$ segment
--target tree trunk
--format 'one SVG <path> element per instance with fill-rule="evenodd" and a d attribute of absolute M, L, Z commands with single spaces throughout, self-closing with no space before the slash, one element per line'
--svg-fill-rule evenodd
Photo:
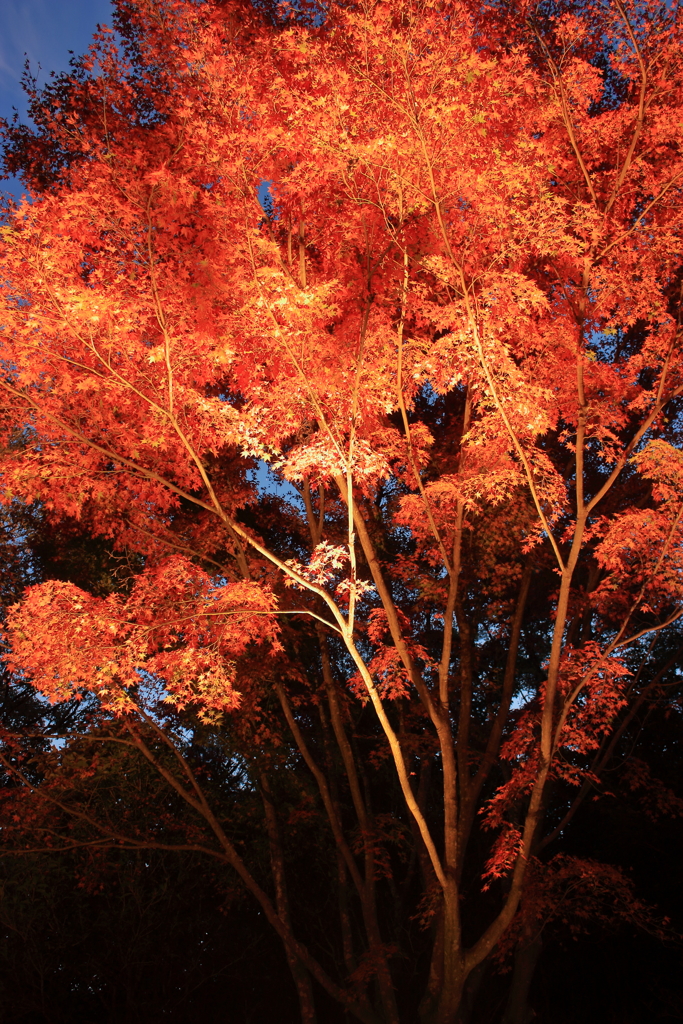
<path fill-rule="evenodd" d="M 282 920 L 290 924 L 288 899 L 284 873 L 284 861 L 278 824 L 269 783 L 266 774 L 261 775 L 262 794 L 270 849 L 272 871 L 275 884 L 277 911 Z M 317 1024 L 317 1020 L 311 980 L 309 972 L 295 955 L 286 949 L 288 964 L 298 993 L 302 1024 Z"/>
<path fill-rule="evenodd" d="M 520 945 L 516 952 L 511 987 L 504 1015 L 500 1024 L 529 1024 L 536 1015 L 528 1000 L 529 991 L 538 959 L 542 949 L 542 936 L 539 932 L 525 944 Z"/>
<path fill-rule="evenodd" d="M 439 910 L 434 926 L 434 938 L 428 983 L 419 1007 L 419 1013 L 422 1024 L 431 1024 L 435 1018 L 435 1013 L 439 995 L 443 982 L 443 954 L 444 932 L 443 910 Z"/>
<path fill-rule="evenodd" d="M 458 1024 L 470 1024 L 474 1018 L 476 999 L 490 964 L 489 959 L 483 959 L 472 971 L 468 977 L 466 982 L 456 1020 Z"/>

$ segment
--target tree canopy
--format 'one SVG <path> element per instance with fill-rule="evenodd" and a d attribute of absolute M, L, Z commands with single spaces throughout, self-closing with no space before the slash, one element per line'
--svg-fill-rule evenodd
<path fill-rule="evenodd" d="M 4 626 L 9 687 L 36 695 L 32 722 L 6 721 L 4 794 L 15 825 L 2 830 L 19 855 L 155 851 L 219 865 L 225 885 L 243 887 L 281 942 L 304 1024 L 328 1006 L 366 1024 L 454 1024 L 474 1013 L 482 979 L 496 964 L 515 963 L 510 990 L 495 1019 L 522 1024 L 541 934 L 563 920 L 569 929 L 620 921 L 663 939 L 670 927 L 618 865 L 573 841 L 595 810 L 641 800 L 651 816 L 680 816 L 682 804 L 654 738 L 663 735 L 670 766 L 678 759 L 683 610 L 683 269 L 682 36 L 678 5 L 641 0 L 523 4 L 417 1 L 271 7 L 187 0 L 117 0 L 115 30 L 101 28 L 88 55 L 32 98 L 33 128 L 5 124 L 5 170 L 21 173 L 32 197 L 8 212 L 1 234 L 2 490 L 11 558 L 24 537 L 37 561 L 18 567 Z"/>

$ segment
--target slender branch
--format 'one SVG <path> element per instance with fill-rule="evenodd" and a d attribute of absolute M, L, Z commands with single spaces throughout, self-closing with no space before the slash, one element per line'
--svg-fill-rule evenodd
<path fill-rule="evenodd" d="M 673 177 L 664 187 L 646 206 L 636 219 L 632 227 L 620 235 L 610 243 L 595 256 L 595 262 L 603 258 L 614 248 L 621 243 L 633 233 L 654 206 L 657 205 L 664 196 L 670 189 L 683 175 L 683 169 L 673 176 Z"/>
<path fill-rule="evenodd" d="M 437 543 L 448 574 L 452 577 L 453 571 L 441 535 L 435 522 L 430 503 L 423 484 L 420 471 L 415 458 L 410 427 L 403 392 L 403 339 L 409 278 L 408 251 L 404 243 L 403 256 L 403 274 L 401 298 L 401 314 L 397 329 L 397 397 L 407 443 L 409 459 L 413 472 L 426 512 L 432 533 Z"/>
<path fill-rule="evenodd" d="M 640 83 L 638 109 L 635 125 L 630 144 L 624 162 L 615 182 L 613 189 L 604 211 L 607 216 L 615 201 L 631 164 L 635 149 L 643 129 L 645 117 L 645 100 L 648 81 L 647 69 L 630 21 L 621 0 L 615 0 L 616 5 L 623 19 L 639 65 L 640 73 Z"/>
<path fill-rule="evenodd" d="M 226 574 L 226 566 L 216 561 L 207 555 L 188 546 L 178 544 L 165 537 L 161 537 L 130 520 L 126 520 L 126 526 L 144 534 L 156 542 L 165 546 L 181 552 L 205 562 L 216 567 L 224 574 Z M 229 568 L 228 572 L 235 572 Z"/>
<path fill-rule="evenodd" d="M 558 748 L 562 730 L 571 707 L 590 680 L 616 649 L 648 633 L 657 631 L 677 620 L 683 613 L 683 608 L 679 609 L 664 623 L 640 631 L 627 641 L 619 642 L 633 614 L 643 598 L 648 585 L 655 579 L 677 527 L 683 516 L 683 502 L 677 514 L 672 523 L 655 565 L 642 585 L 638 594 L 634 600 L 616 636 L 603 652 L 596 662 L 584 676 L 564 702 L 555 733 L 553 743 L 553 751 Z"/>
<path fill-rule="evenodd" d="M 539 496 L 534 482 L 532 469 L 526 454 L 514 430 L 501 400 L 491 371 L 485 356 L 476 313 L 472 308 L 462 268 L 458 267 L 466 307 L 480 362 L 496 406 L 522 465 L 526 476 L 528 485 L 540 520 L 553 549 L 561 573 L 565 571 L 565 564 L 541 504 Z"/>
<path fill-rule="evenodd" d="M 546 56 L 556 91 L 560 101 L 563 121 L 573 150 L 580 168 L 593 203 L 598 207 L 598 202 L 591 178 L 581 152 L 574 127 L 561 73 L 552 57 L 544 40 L 532 22 L 528 22 L 530 27 Z"/>
<path fill-rule="evenodd" d="M 391 636 L 404 666 L 423 703 L 435 727 L 439 728 L 440 717 L 431 695 L 415 665 L 402 633 L 395 605 L 385 579 L 366 524 L 358 509 L 356 507 L 354 519 L 365 558 L 367 562 L 376 588 L 386 614 Z M 345 478 L 340 475 L 334 478 L 344 501 L 355 500 L 347 492 Z"/>
<path fill-rule="evenodd" d="M 151 209 L 157 190 L 157 186 L 152 186 L 146 207 L 147 227 L 147 243 L 148 267 L 156 318 L 163 337 L 164 347 L 164 357 L 167 375 L 168 403 L 168 415 L 172 420 L 174 413 L 173 372 L 171 360 L 171 342 L 166 320 L 157 285 L 155 269 L 155 260 L 152 241 L 152 226 Z"/>
<path fill-rule="evenodd" d="M 683 607 L 675 612 L 666 620 L 662 623 L 642 629 L 625 640 L 616 645 L 616 649 L 632 643 L 643 636 L 657 632 L 663 629 L 679 619 L 683 614 Z"/>
<path fill-rule="evenodd" d="M 352 854 L 344 837 L 341 824 L 332 800 L 327 781 L 323 773 L 316 763 L 309 750 L 299 726 L 293 714 L 283 686 L 280 682 L 275 682 L 274 686 L 291 732 L 300 751 L 309 769 L 316 780 L 337 846 L 343 855 L 346 865 L 362 902 L 364 895 L 364 883 Z"/>
<path fill-rule="evenodd" d="M 606 749 L 602 747 L 597 753 L 591 768 L 591 775 L 598 775 L 605 767 L 612 755 L 617 743 L 643 703 L 647 698 L 648 693 L 656 687 L 661 679 L 678 661 L 683 651 L 683 646 L 680 646 L 676 652 L 643 690 L 622 720 L 618 727 L 612 734 Z M 538 843 L 537 850 L 539 852 L 556 839 L 575 815 L 586 796 L 594 786 L 593 780 L 588 779 L 584 783 L 559 824 L 546 836 Z"/>
<path fill-rule="evenodd" d="M 603 485 L 593 497 L 585 506 L 585 514 L 589 515 L 602 498 L 606 495 L 618 477 L 640 441 L 650 428 L 666 404 L 683 392 L 683 384 L 671 392 L 666 399 L 659 398 L 655 400 L 655 405 L 625 449 L 622 455 L 617 461 L 610 475 Z M 663 369 L 663 374 L 668 366 L 668 362 Z"/>
<path fill-rule="evenodd" d="M 281 326 L 264 291 L 258 272 L 248 223 L 245 227 L 245 231 L 252 269 L 253 278 L 263 302 L 268 315 L 273 324 L 275 337 L 285 350 L 297 373 L 304 385 L 314 408 L 319 422 L 323 427 L 336 451 L 342 465 L 346 468 L 346 459 L 343 449 L 334 434 L 318 398 L 304 370 L 288 342 Z"/>
<path fill-rule="evenodd" d="M 255 616 L 304 615 L 310 616 L 342 636 L 342 631 L 323 617 L 308 609 L 280 609 L 254 610 L 247 608 L 233 609 L 216 612 L 201 611 L 191 615 L 179 616 L 169 620 L 155 620 L 153 624 L 147 627 L 145 632 L 152 632 L 159 627 L 172 625 L 185 621 L 194 621 L 198 618 L 220 618 L 234 615 Z"/>
<path fill-rule="evenodd" d="M 97 840 L 77 842 L 59 847 L 54 846 L 27 847 L 19 849 L 13 849 L 6 847 L 0 848 L 0 857 L 33 854 L 66 853 L 79 848 L 120 849 L 140 850 L 145 849 L 156 849 L 173 852 L 194 852 L 201 853 L 219 860 L 223 863 L 230 863 L 222 852 L 197 844 L 166 844 L 155 841 L 145 840 L 137 841 L 129 837 L 114 840 L 105 838 Z"/>
<path fill-rule="evenodd" d="M 405 763 L 398 738 L 388 719 L 378 692 L 365 663 L 351 637 L 345 637 L 347 647 L 360 673 L 383 730 L 388 740 L 404 799 L 416 822 L 438 880 L 444 890 L 448 887 L 448 882 L 425 818 L 417 803 L 411 788 Z"/>
<path fill-rule="evenodd" d="M 5 381 L 0 380 L 0 387 L 32 408 L 42 416 L 62 430 L 111 461 L 117 462 L 142 478 L 158 483 L 183 499 L 218 516 L 222 522 L 244 541 L 304 589 L 316 594 L 323 599 L 341 628 L 345 625 L 345 621 L 332 597 L 323 589 L 299 574 L 251 536 L 237 521 L 228 516 L 222 508 L 209 504 L 198 497 L 186 491 L 159 474 L 122 455 L 94 442 L 75 427 L 46 411 L 34 400 Z"/>
<path fill-rule="evenodd" d="M 498 754 L 504 728 L 509 712 L 513 694 L 516 664 L 523 618 L 533 573 L 530 561 L 524 568 L 512 623 L 502 687 L 500 706 L 492 727 L 481 763 L 470 787 L 469 803 L 473 809 L 482 787 Z"/>

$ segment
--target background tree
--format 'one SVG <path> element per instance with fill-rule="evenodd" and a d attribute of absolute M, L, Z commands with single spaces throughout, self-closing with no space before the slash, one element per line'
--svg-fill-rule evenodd
<path fill-rule="evenodd" d="M 681 435 L 681 44 L 678 8 L 654 3 L 524 7 L 383 3 L 262 15 L 246 6 L 169 2 L 119 4 L 119 44 L 103 29 L 89 57 L 35 100 L 37 132 L 7 128 L 7 160 L 37 191 L 3 228 L 3 481 L 7 501 L 37 503 L 50 524 L 79 522 L 84 533 L 128 554 L 130 580 L 108 593 L 55 578 L 31 587 L 8 617 L 9 666 L 55 702 L 87 694 L 98 710 L 89 732 L 38 758 L 11 735 L 4 763 L 15 790 L 50 816 L 27 823 L 74 844 L 201 851 L 235 870 L 282 941 L 304 1022 L 315 1020 L 318 988 L 359 1020 L 450 1022 L 467 1013 L 493 954 L 518 947 L 505 1021 L 525 1015 L 533 941 L 572 891 L 583 910 L 659 928 L 619 871 L 557 850 L 623 756 L 645 713 L 678 710 L 682 570 Z M 140 759 L 169 788 L 170 809 L 159 823 L 98 802 L 100 743 Z M 288 898 L 295 858 L 282 835 L 307 816 L 315 822 L 321 899 L 336 887 L 336 923 L 322 935 Z M 645 762 L 628 764 L 623 782 L 670 812 L 679 808 Z M 240 850 L 245 793 L 256 803 L 271 869 L 265 879 L 255 849 Z M 203 729 L 222 738 L 219 767 L 207 769 Z M 261 484 L 266 469 L 290 486 L 279 499 Z M 243 763 L 245 782 L 232 787 L 225 765 Z"/>

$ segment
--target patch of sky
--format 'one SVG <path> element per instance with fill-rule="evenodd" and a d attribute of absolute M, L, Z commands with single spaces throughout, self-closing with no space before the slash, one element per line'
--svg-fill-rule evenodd
<path fill-rule="evenodd" d="M 413 541 L 414 537 L 412 532 L 408 527 L 401 525 L 394 525 L 392 528 L 392 533 L 401 543 L 405 545 Z"/>
<path fill-rule="evenodd" d="M 301 2 L 301 0 L 286 0 L 280 6 L 275 20 L 281 24 L 291 18 L 300 25 L 315 27 L 321 27 L 326 22 L 329 6 L 328 2 Z M 271 8 L 261 0 L 252 0 L 252 4 L 257 10 L 262 9 L 268 18 L 273 17 Z"/>
<path fill-rule="evenodd" d="M 194 748 L 218 752 L 234 789 L 249 790 L 254 787 L 250 779 L 247 762 L 236 752 L 227 747 L 224 735 L 217 731 L 212 733 L 201 726 L 198 734 L 196 726 L 179 720 L 171 705 L 164 703 L 168 693 L 161 678 L 148 672 L 140 666 L 136 671 L 141 680 L 138 690 L 139 703 L 146 717 L 160 727 L 173 742 L 177 750 L 182 754 Z M 172 714 L 169 721 L 168 710 Z"/>
<path fill-rule="evenodd" d="M 537 690 L 532 687 L 524 687 L 519 689 L 517 693 L 512 698 L 510 705 L 511 710 L 519 710 L 525 708 L 537 695 Z"/>
<path fill-rule="evenodd" d="M 40 89 L 47 84 L 52 73 L 58 74 L 68 70 L 71 56 L 87 52 L 98 23 L 112 25 L 112 12 L 110 0 L 29 0 L 5 0 L 0 6 L 0 115 L 11 122 L 15 112 L 21 121 L 27 121 L 27 97 L 21 86 L 22 73 L 27 61 Z M 2 183 L 2 190 L 17 200 L 21 199 L 23 187 L 16 177 Z"/>
<path fill-rule="evenodd" d="M 254 481 L 260 495 L 266 496 L 270 495 L 278 497 L 299 509 L 303 511 L 305 507 L 300 493 L 295 486 L 263 460 L 259 460 L 256 467 L 252 472 Z"/>
<path fill-rule="evenodd" d="M 439 394 L 434 389 L 432 385 L 428 380 L 423 385 L 420 392 L 420 397 L 428 406 L 433 407 L 439 400 Z"/>
<path fill-rule="evenodd" d="M 257 191 L 257 197 L 259 202 L 267 217 L 271 220 L 278 220 L 280 216 L 280 210 L 275 204 L 274 198 L 270 190 L 273 184 L 273 180 L 267 180 L 263 179 L 259 184 Z"/>

